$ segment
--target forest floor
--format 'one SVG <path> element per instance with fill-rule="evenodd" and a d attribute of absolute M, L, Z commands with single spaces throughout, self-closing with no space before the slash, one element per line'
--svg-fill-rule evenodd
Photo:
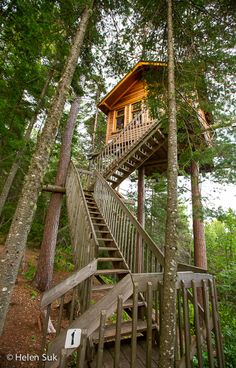
<path fill-rule="evenodd" d="M 12 297 L 3 335 L 0 338 L 0 368 L 16 368 L 37 367 L 38 363 L 35 361 L 30 361 L 28 357 L 31 356 L 39 356 L 40 352 L 42 331 L 41 332 L 40 313 L 40 294 L 32 285 L 32 281 L 28 281 L 26 275 L 30 273 L 34 266 L 36 266 L 38 256 L 38 252 L 31 249 L 28 249 L 25 256 L 26 272 L 25 274 L 19 273 Z M 55 273 L 53 281 L 54 285 L 66 278 L 69 274 L 68 272 L 60 271 Z M 0 246 L 0 254 L 2 251 L 4 247 Z M 23 359 L 27 359 L 27 361 L 19 361 Z"/>

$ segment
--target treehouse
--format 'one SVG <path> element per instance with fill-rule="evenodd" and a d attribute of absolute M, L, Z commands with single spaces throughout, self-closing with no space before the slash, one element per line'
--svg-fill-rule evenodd
<path fill-rule="evenodd" d="M 152 118 L 145 106 L 147 90 L 144 74 L 152 69 L 160 76 L 167 66 L 163 63 L 139 62 L 100 103 L 99 107 L 108 117 L 106 145 L 102 151 L 93 157 L 89 170 L 79 169 L 71 163 L 68 172 L 66 183 L 66 199 L 70 233 L 76 271 L 66 279 L 43 294 L 41 305 L 45 318 L 42 345 L 42 351 L 46 350 L 48 355 L 57 357 L 56 361 L 45 361 L 45 368 L 62 368 L 76 366 L 82 368 L 123 367 L 158 368 L 160 333 L 165 327 L 162 317 L 163 279 L 164 256 L 163 249 L 148 235 L 142 222 L 142 209 L 135 217 L 115 188 L 137 168 L 139 172 L 138 188 L 139 206 L 143 204 L 144 185 L 143 187 L 144 169 L 147 176 L 156 170 L 161 173 L 167 169 L 167 142 L 165 129 L 161 122 Z M 195 266 L 179 262 L 176 285 L 176 313 L 177 317 L 176 330 L 175 363 L 176 368 L 190 368 L 197 362 L 199 368 L 204 368 L 206 356 L 210 367 L 224 368 L 224 359 L 217 304 L 217 298 L 214 278 L 207 273 L 206 265 L 195 262 Z M 49 317 L 56 325 L 56 337 L 48 337 Z M 200 201 L 195 169 L 193 180 L 194 196 Z M 67 322 L 64 317 L 64 307 L 69 299 L 71 306 Z M 208 145 L 208 137 L 201 133 L 201 139 L 193 143 Z M 208 124 L 204 112 L 199 122 L 203 126 Z M 195 245 L 201 250 L 204 246 L 194 236 Z M 197 217 L 198 234 L 203 225 Z"/>
<path fill-rule="evenodd" d="M 165 112 L 160 108 L 159 114 L 159 119 L 153 119 L 146 106 L 146 100 L 148 96 L 148 86 L 153 85 L 157 86 L 161 84 L 166 84 L 167 73 L 166 69 L 167 67 L 166 63 L 160 62 L 146 62 L 140 61 L 134 67 L 103 99 L 98 106 L 107 116 L 107 120 L 106 143 L 109 147 L 110 151 L 119 154 L 119 149 L 129 148 L 136 142 L 142 139 L 143 135 L 157 124 L 156 134 L 159 140 L 159 145 L 151 152 L 144 152 L 147 154 L 146 159 L 141 161 L 142 164 L 145 168 L 145 174 L 148 176 L 153 173 L 166 171 L 167 165 L 167 138 L 164 121 L 161 117 Z M 197 115 L 198 127 L 199 131 L 203 130 L 197 138 L 191 125 L 191 119 L 189 118 L 188 134 L 190 138 L 195 144 L 195 146 L 208 146 L 211 142 L 211 138 L 208 130 L 210 121 L 209 116 L 200 108 L 197 100 L 194 101 L 189 98 L 189 104 L 191 104 Z M 184 149 L 186 145 L 186 138 L 184 143 L 179 143 L 180 148 Z M 156 98 L 163 99 L 161 94 Z M 140 155 L 144 155 L 141 148 Z M 140 142 L 140 147 L 142 146 L 142 142 Z M 181 130 L 185 133 L 184 129 Z"/>

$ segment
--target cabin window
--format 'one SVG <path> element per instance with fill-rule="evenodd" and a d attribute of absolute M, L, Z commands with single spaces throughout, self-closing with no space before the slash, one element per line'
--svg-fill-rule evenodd
<path fill-rule="evenodd" d="M 119 110 L 116 113 L 116 130 L 120 130 L 124 128 L 124 108 Z"/>
<path fill-rule="evenodd" d="M 141 101 L 137 101 L 139 102 L 134 103 L 131 105 L 132 119 L 136 116 L 141 112 Z"/>

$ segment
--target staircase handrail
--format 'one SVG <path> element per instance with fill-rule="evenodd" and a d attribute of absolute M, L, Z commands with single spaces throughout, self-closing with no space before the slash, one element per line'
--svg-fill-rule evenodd
<path fill-rule="evenodd" d="M 69 166 L 66 184 L 67 204 L 69 221 L 70 223 L 71 236 L 74 249 L 76 256 L 77 254 L 78 269 L 86 266 L 90 262 L 97 256 L 98 248 L 98 242 L 93 224 L 90 215 L 81 182 L 80 175 L 72 161 Z M 82 220 L 84 223 L 78 226 Z M 75 192 L 75 197 L 73 201 L 73 195 Z M 80 254 L 78 259 L 78 250 Z"/>
<path fill-rule="evenodd" d="M 133 215 L 127 207 L 119 197 L 116 192 L 107 182 L 100 173 L 96 170 L 95 172 L 97 180 L 95 180 L 94 195 L 94 197 L 99 208 L 102 214 L 104 215 L 104 212 L 101 207 L 101 203 L 99 203 L 99 201 L 96 195 L 96 185 L 98 184 L 98 180 L 99 180 L 109 193 L 115 200 L 118 205 L 122 210 L 123 212 L 136 229 L 139 236 L 148 246 L 150 250 L 154 255 L 158 261 L 161 266 L 164 266 L 164 255 L 163 253 L 140 224 Z M 134 267 L 130 267 L 130 264 L 128 264 L 131 270 L 132 271 L 134 271 Z M 109 228 L 109 224 L 107 223 L 107 224 Z M 118 245 L 119 247 L 119 243 L 117 241 Z M 103 203 L 105 203 L 104 200 Z"/>
<path fill-rule="evenodd" d="M 104 148 L 97 156 L 93 158 L 92 163 L 93 167 L 100 172 L 102 172 L 107 169 L 110 164 L 118 160 L 127 152 L 131 149 L 143 135 L 156 121 L 150 117 L 147 110 L 143 109 L 140 113 L 135 116 L 126 126 L 126 127 L 119 132 Z"/>
<path fill-rule="evenodd" d="M 78 328 L 82 330 L 86 329 L 87 333 L 87 337 L 91 336 L 94 331 L 99 327 L 100 323 L 100 313 L 105 310 L 106 312 L 106 318 L 113 314 L 116 310 L 117 306 L 117 299 L 119 295 L 123 296 L 124 303 L 133 293 L 133 283 L 132 278 L 130 274 L 128 274 L 120 281 L 101 299 L 94 305 L 90 306 L 90 307 L 85 313 L 75 320 L 70 324 L 69 328 L 72 329 Z M 50 356 L 54 354 L 59 357 L 61 352 L 61 349 L 64 348 L 65 341 L 67 330 L 64 330 L 52 341 L 48 348 L 47 355 Z M 56 368 L 60 364 L 59 360 L 52 362 L 46 361 L 45 368 Z M 66 350 L 66 355 L 71 355 L 75 349 L 71 348 Z"/>
<path fill-rule="evenodd" d="M 43 309 L 54 302 L 57 298 L 58 299 L 64 295 L 78 285 L 90 277 L 96 272 L 97 268 L 97 260 L 94 260 L 78 271 L 76 271 L 58 284 L 47 290 L 42 294 L 41 303 L 41 309 Z"/>

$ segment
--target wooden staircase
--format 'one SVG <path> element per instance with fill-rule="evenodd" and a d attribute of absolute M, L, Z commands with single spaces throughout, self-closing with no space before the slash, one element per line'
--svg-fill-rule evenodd
<path fill-rule="evenodd" d="M 47 328 L 49 317 L 52 313 L 53 322 L 57 321 L 57 335 L 48 346 L 47 355 L 58 355 L 58 361 L 45 363 L 45 368 L 71 367 L 71 354 L 77 350 L 76 367 L 116 368 L 121 367 L 157 367 L 159 336 L 161 325 L 163 268 L 164 260 L 163 253 L 146 232 L 113 189 L 99 172 L 78 171 L 71 163 L 66 185 L 68 216 L 74 255 L 77 271 L 68 279 L 45 293 L 42 299 L 42 308 L 46 310 L 42 352 L 47 344 Z M 179 368 L 191 367 L 195 355 L 202 368 L 202 352 L 207 349 L 209 366 L 223 368 L 224 362 L 217 306 L 217 299 L 213 277 L 204 273 L 202 269 L 179 263 L 178 268 L 179 272 L 176 287 L 178 291 L 177 298 L 177 332 L 176 363 Z M 79 348 L 64 349 L 66 333 L 68 329 L 82 329 L 82 340 Z M 67 293 L 72 297 L 69 323 L 63 329 L 63 308 Z M 199 306 L 197 294 L 200 289 L 203 293 L 204 307 Z M 59 299 L 58 317 L 54 317 L 53 304 Z M 77 300 L 80 304 L 80 315 L 75 317 L 74 308 Z M 213 344 L 216 348 L 216 365 L 214 365 Z M 141 261 L 141 268 L 137 274 L 138 260 Z M 204 330 L 200 326 L 200 317 L 204 322 Z M 137 244 L 141 244 L 141 253 L 138 249 Z M 194 319 L 190 311 L 191 307 L 194 312 Z M 114 169 L 110 177 L 114 177 Z M 148 129 L 148 135 L 153 126 Z"/>
<path fill-rule="evenodd" d="M 133 172 L 138 168 L 143 165 L 145 161 L 149 159 L 159 149 L 166 143 L 166 138 L 160 129 L 161 123 L 151 119 L 146 111 L 142 111 L 105 147 L 103 151 L 92 160 L 92 167 L 96 170 L 101 173 L 104 178 L 110 183 L 114 189 Z"/>

